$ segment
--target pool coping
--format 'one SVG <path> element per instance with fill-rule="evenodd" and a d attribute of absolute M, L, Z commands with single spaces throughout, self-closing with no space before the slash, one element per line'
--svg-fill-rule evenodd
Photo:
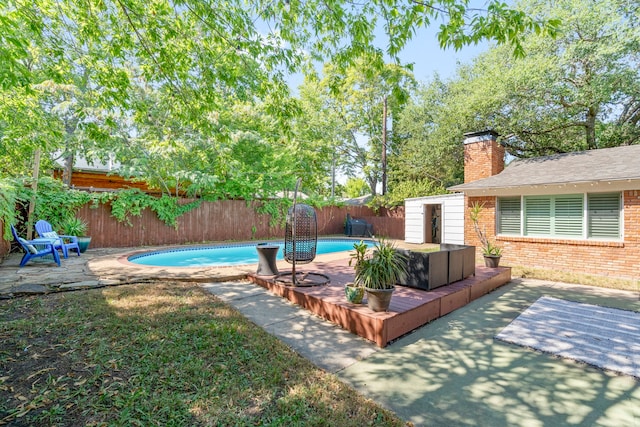
<path fill-rule="evenodd" d="M 80 256 L 72 256 L 63 260 L 60 268 L 54 262 L 30 262 L 23 267 L 18 266 L 23 253 L 11 253 L 0 264 L 0 298 L 11 298 L 20 296 L 130 284 L 168 280 L 198 282 L 202 283 L 245 280 L 249 274 L 256 273 L 258 263 L 220 267 L 160 267 L 146 266 L 129 262 L 128 257 L 135 254 L 158 250 L 191 246 L 195 247 L 199 246 L 206 247 L 229 244 L 229 242 L 140 247 L 134 248 L 90 248 Z M 317 255 L 313 262 L 304 266 L 321 270 L 313 264 L 349 257 L 346 251 Z M 264 239 L 232 243 L 249 244 L 282 240 L 280 239 Z M 291 264 L 282 260 L 277 262 L 278 269 L 285 271 L 291 268 Z M 359 241 L 363 238 L 351 238 L 343 236 L 326 236 L 326 238 Z M 415 248 L 421 246 L 394 240 L 398 247 L 408 247 Z"/>
<path fill-rule="evenodd" d="M 209 268 L 222 268 L 237 267 L 241 268 L 258 264 L 258 258 L 255 262 L 240 264 L 208 266 L 185 267 L 177 266 L 156 266 L 136 263 L 129 261 L 132 257 L 137 257 L 146 254 L 152 254 L 166 252 L 179 252 L 193 250 L 215 248 L 228 248 L 246 246 L 251 247 L 261 245 L 276 244 L 283 244 L 285 239 L 273 239 L 271 240 L 250 241 L 227 243 L 221 243 L 172 246 L 140 250 L 123 255 L 118 258 L 120 262 L 126 265 L 133 266 L 187 269 L 192 268 L 196 269 Z M 334 237 L 330 236 L 328 237 L 318 237 L 318 240 L 341 241 L 357 242 L 363 240 L 375 240 L 371 238 L 353 238 L 336 236 Z M 316 258 L 321 256 L 347 252 L 353 250 L 351 249 L 334 252 L 321 254 L 316 254 Z"/>

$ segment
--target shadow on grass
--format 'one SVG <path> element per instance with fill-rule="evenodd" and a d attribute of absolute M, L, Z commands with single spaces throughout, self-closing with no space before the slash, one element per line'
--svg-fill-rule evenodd
<path fill-rule="evenodd" d="M 172 425 L 176 426 L 213 425 L 317 425 L 327 422 L 331 425 L 403 425 L 393 414 L 364 399 L 335 378 L 319 370 L 234 310 L 192 283 L 165 283 L 133 285 L 0 301 L 0 333 L 3 344 L 0 354 L 0 421 L 14 425 Z"/>

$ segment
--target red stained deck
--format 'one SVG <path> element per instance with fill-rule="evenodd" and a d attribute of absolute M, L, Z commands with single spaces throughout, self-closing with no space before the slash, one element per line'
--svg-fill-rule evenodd
<path fill-rule="evenodd" d="M 309 287 L 295 287 L 276 282 L 271 276 L 259 276 L 252 274 L 248 276 L 249 280 L 358 335 L 376 343 L 380 347 L 384 347 L 392 341 L 422 326 L 457 309 L 505 284 L 511 280 L 511 267 L 489 268 L 476 266 L 476 275 L 463 280 L 431 291 L 426 291 L 397 285 L 388 312 L 372 312 L 365 303 L 356 305 L 347 302 L 344 292 L 344 285 L 353 280 L 353 268 L 348 266 L 348 260 L 337 260 L 325 262 L 315 262 L 311 265 L 297 266 L 297 272 L 318 272 L 329 276 L 331 281 L 328 285 Z"/>

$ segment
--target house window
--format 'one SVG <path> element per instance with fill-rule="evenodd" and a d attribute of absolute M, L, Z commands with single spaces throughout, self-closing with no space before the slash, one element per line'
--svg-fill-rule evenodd
<path fill-rule="evenodd" d="M 511 197 L 509 198 L 500 198 L 498 201 L 498 216 L 497 220 L 498 226 L 498 234 L 515 235 L 521 235 L 521 201 L 520 197 Z"/>
<path fill-rule="evenodd" d="M 557 237 L 599 239 L 619 239 L 621 235 L 621 193 L 595 193 L 591 194 L 555 195 L 551 196 L 531 196 L 498 198 L 497 223 L 498 233 L 505 235 L 514 235 L 548 237 Z"/>
<path fill-rule="evenodd" d="M 619 193 L 608 193 L 604 194 L 588 194 L 588 238 L 621 238 L 621 223 L 620 219 L 621 205 L 621 198 Z"/>

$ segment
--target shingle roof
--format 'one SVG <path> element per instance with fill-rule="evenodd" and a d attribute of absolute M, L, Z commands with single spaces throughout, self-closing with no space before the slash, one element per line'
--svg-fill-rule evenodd
<path fill-rule="evenodd" d="M 490 177 L 472 182 L 454 186 L 447 188 L 452 191 L 478 190 L 521 187 L 535 185 L 600 182 L 605 181 L 635 180 L 640 178 L 640 144 L 610 148 L 567 153 L 543 157 L 517 160 L 508 165 L 501 173 Z"/>

